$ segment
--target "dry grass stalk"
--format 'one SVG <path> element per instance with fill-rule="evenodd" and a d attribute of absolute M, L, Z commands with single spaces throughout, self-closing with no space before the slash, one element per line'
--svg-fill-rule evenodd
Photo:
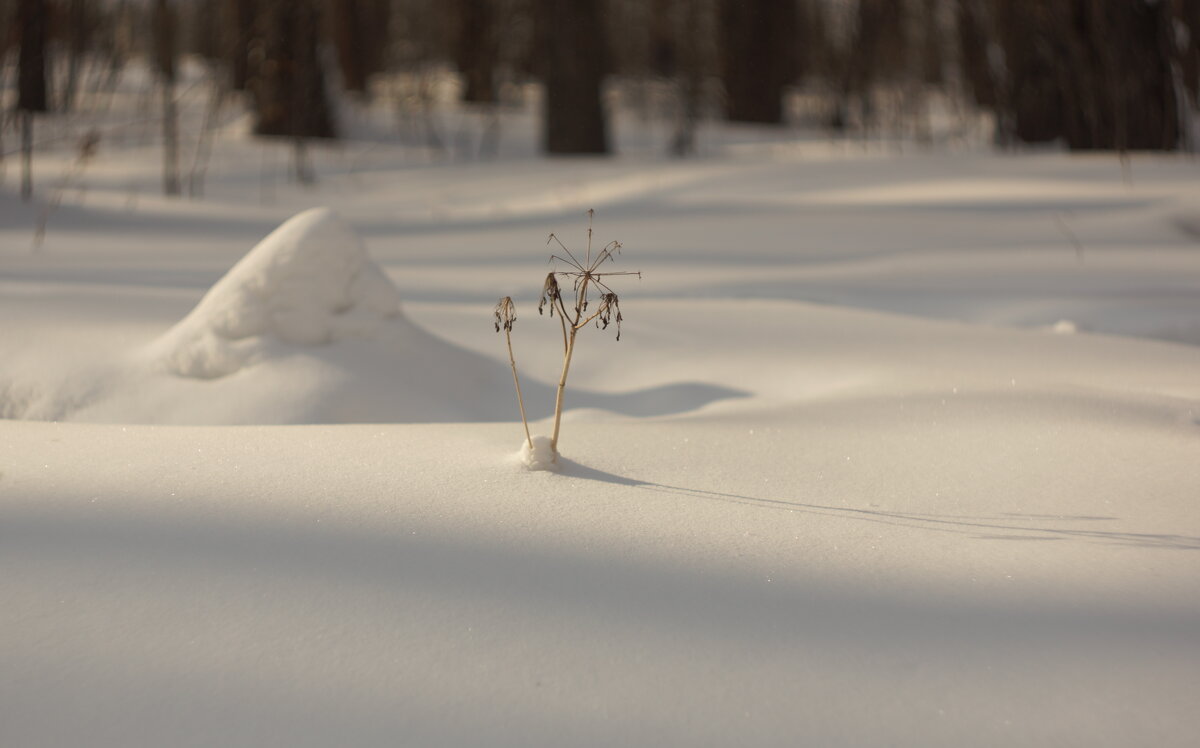
<path fill-rule="evenodd" d="M 581 260 L 552 233 L 546 243 L 555 242 L 564 254 L 552 254 L 549 261 L 563 263 L 568 269 L 550 271 L 544 280 L 538 311 L 542 315 L 548 307 L 551 318 L 558 315 L 563 339 L 563 363 L 557 387 L 551 449 L 556 459 L 566 385 L 575 349 L 576 337 L 580 330 L 594 322 L 597 328 L 606 329 L 615 322 L 619 342 L 622 316 L 618 294 L 608 284 L 614 276 L 641 276 L 640 271 L 601 271 L 607 262 L 615 262 L 622 245 L 615 240 L 594 252 L 592 247 L 594 210 L 588 210 L 587 244 Z M 515 320 L 511 297 L 504 297 L 496 307 L 496 331 L 503 326 L 507 334 L 512 330 L 508 315 Z M 570 282 L 570 302 L 564 300 L 562 288 Z M 516 370 L 509 338 L 509 352 L 516 381 Z M 524 408 L 518 383 L 518 396 L 524 421 Z M 530 440 L 528 427 L 526 422 L 526 436 Z"/>
<path fill-rule="evenodd" d="M 620 338 L 621 315 L 618 296 L 608 284 L 608 279 L 615 276 L 635 275 L 640 279 L 640 271 L 619 271 L 601 272 L 600 268 L 607 262 L 614 262 L 622 246 L 618 241 L 611 241 L 594 254 L 592 248 L 594 211 L 589 209 L 586 250 L 582 261 L 552 233 L 546 243 L 555 242 L 567 256 L 552 254 L 550 259 L 569 266 L 569 270 L 553 271 L 547 275 L 539 307 L 539 314 L 548 304 L 552 318 L 557 310 L 562 328 L 564 343 L 564 359 L 556 395 L 554 428 L 551 439 L 552 450 L 557 453 L 565 389 L 578 333 L 582 328 L 594 321 L 599 328 L 606 329 L 612 321 L 616 321 L 618 342 Z M 571 281 L 573 292 L 573 303 L 569 310 L 563 299 L 558 277 Z M 599 302 L 589 314 L 589 292 L 599 294 Z"/>
<path fill-rule="evenodd" d="M 510 296 L 505 296 L 498 303 L 494 311 L 496 331 L 504 330 L 518 401 L 520 413 L 526 436 L 529 449 L 533 451 L 533 444 L 529 428 L 513 352 L 511 340 L 511 333 L 513 325 L 516 320 L 515 306 Z"/>

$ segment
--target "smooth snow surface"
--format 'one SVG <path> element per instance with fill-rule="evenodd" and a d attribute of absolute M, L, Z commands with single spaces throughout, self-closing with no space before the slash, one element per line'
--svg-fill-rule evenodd
<path fill-rule="evenodd" d="M 505 113 L 498 159 L 435 161 L 426 148 L 383 141 L 316 150 L 317 188 L 286 183 L 287 148 L 220 134 L 202 200 L 158 198 L 159 152 L 136 137 L 109 143 L 49 219 L 43 244 L 31 248 L 39 214 L 70 153 L 38 152 L 39 203 L 20 203 L 11 167 L 0 196 L 0 485 L 0 746 L 242 746 L 1193 746 L 1200 722 L 1200 270 L 1198 165 L 1188 158 L 1091 156 L 915 153 L 749 130 L 704 130 L 702 159 L 672 162 L 656 155 L 667 136 L 630 117 L 619 122 L 621 158 L 534 159 L 531 119 Z M 535 314 L 552 232 L 578 250 L 593 206 L 597 242 L 622 241 L 618 268 L 644 275 L 614 278 L 625 317 L 622 337 L 588 327 L 578 336 L 555 470 L 542 470 L 564 344 L 557 320 Z M 537 449 L 526 458 L 504 338 L 492 329 L 491 308 L 505 294 L 518 304 L 513 343 Z M 469 140 L 473 120 L 465 113 L 450 122 Z"/>

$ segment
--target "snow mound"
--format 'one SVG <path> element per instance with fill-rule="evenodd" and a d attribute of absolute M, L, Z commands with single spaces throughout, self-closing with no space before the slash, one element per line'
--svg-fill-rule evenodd
<path fill-rule="evenodd" d="M 214 425 L 364 423 L 427 423 L 515 421 L 517 412 L 508 364 L 429 332 L 401 312 L 398 290 L 367 254 L 362 241 L 332 210 L 322 208 L 302 213 L 286 221 L 237 262 L 182 319 L 161 336 L 130 351 L 98 347 L 96 359 L 81 357 L 65 366 L 12 366 L 0 374 L 0 417 L 131 424 Z M 743 396 L 743 391 L 681 381 L 616 394 L 573 388 L 568 406 L 577 409 L 600 409 L 629 416 L 652 416 L 697 409 L 717 398 Z M 530 376 L 524 386 L 530 413 L 535 419 L 550 414 L 556 388 Z M 527 468 L 553 464 L 553 454 L 531 457 Z M 490 330 L 486 309 L 480 309 L 477 327 Z M 497 355 L 504 349 L 498 339 L 491 339 Z"/>
<path fill-rule="evenodd" d="M 529 441 L 523 443 L 517 458 L 526 469 L 533 471 L 558 471 L 557 455 L 552 445 L 551 438 L 543 435 L 532 436 L 532 447 Z"/>
<path fill-rule="evenodd" d="M 1078 326 L 1074 321 L 1066 319 L 1060 319 L 1050 328 L 1054 333 L 1066 335 L 1074 334 L 1078 332 Z"/>
<path fill-rule="evenodd" d="M 319 345 L 351 337 L 371 338 L 384 320 L 400 315 L 399 291 L 367 254 L 361 239 L 333 210 L 319 207 L 296 215 L 267 236 L 213 286 L 191 313 L 151 346 L 151 353 L 167 370 L 179 376 L 208 379 L 227 376 L 256 361 L 266 338 L 301 345 Z"/>

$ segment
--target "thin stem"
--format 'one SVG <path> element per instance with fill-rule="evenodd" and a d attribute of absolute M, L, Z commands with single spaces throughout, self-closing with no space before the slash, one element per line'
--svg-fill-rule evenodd
<path fill-rule="evenodd" d="M 576 326 L 575 329 L 581 329 L 594 320 L 602 314 L 604 310 L 603 304 L 597 311 L 587 318 L 585 319 Z"/>
<path fill-rule="evenodd" d="M 592 224 L 594 213 L 594 209 L 588 209 L 588 218 L 589 220 L 587 232 L 587 250 L 586 257 L 587 255 L 588 270 L 592 269 L 591 260 L 591 249 L 593 230 Z"/>
<path fill-rule="evenodd" d="M 557 300 L 561 325 L 562 325 L 564 348 L 564 356 L 568 350 L 567 325 L 567 314 L 560 295 Z M 571 327 L 574 328 L 574 323 L 571 323 Z"/>
<path fill-rule="evenodd" d="M 555 409 L 555 418 L 551 441 L 551 450 L 554 455 L 558 454 L 557 445 L 559 436 L 565 388 L 574 347 L 575 338 L 578 331 L 576 328 L 572 328 L 564 357 L 563 366 L 557 390 Z"/>
<path fill-rule="evenodd" d="M 576 315 L 572 325 L 577 328 L 580 326 L 579 321 L 583 315 L 583 311 L 587 302 L 587 287 L 591 277 L 590 274 L 584 274 L 581 280 L 576 296 Z"/>
<path fill-rule="evenodd" d="M 506 339 L 514 381 L 518 399 L 520 413 L 527 439 L 527 443 L 531 452 L 533 451 L 533 446 L 520 386 L 511 341 L 511 333 L 506 329 Z"/>
<path fill-rule="evenodd" d="M 568 248 L 559 240 L 555 234 L 551 233 L 547 243 L 551 240 L 558 244 L 558 246 L 564 250 L 571 259 L 572 262 L 567 264 L 572 264 L 576 267 L 583 269 L 578 260 Z M 555 259 L 557 255 L 551 255 L 551 259 Z M 566 260 L 561 258 L 557 258 L 564 262 L 569 262 Z"/>

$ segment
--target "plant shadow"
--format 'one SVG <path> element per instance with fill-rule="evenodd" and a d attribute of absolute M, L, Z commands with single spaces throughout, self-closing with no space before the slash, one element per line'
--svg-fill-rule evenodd
<path fill-rule="evenodd" d="M 1200 537 L 1174 534 L 1138 533 L 1094 529 L 1082 523 L 1117 522 L 1118 517 L 1074 515 L 1027 515 L 1008 513 L 997 516 L 972 516 L 920 513 L 833 506 L 770 498 L 640 480 L 596 469 L 565 458 L 560 458 L 560 474 L 569 477 L 676 495 L 828 517 L 855 519 L 865 522 L 971 536 L 980 540 L 1031 541 L 1077 540 L 1087 542 L 1134 547 L 1182 550 L 1200 550 Z M 1048 526 L 1051 521 L 1069 526 Z"/>

